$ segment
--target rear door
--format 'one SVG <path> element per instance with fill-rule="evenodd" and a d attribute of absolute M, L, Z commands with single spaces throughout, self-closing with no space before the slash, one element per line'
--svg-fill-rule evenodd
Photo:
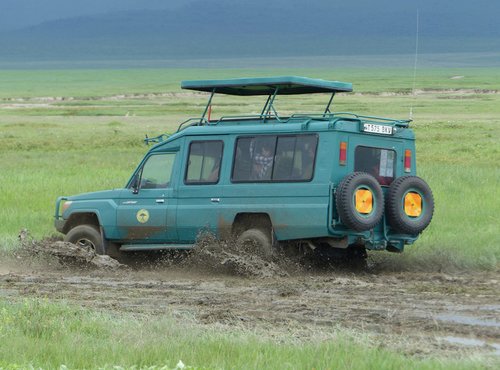
<path fill-rule="evenodd" d="M 177 227 L 180 241 L 189 243 L 195 241 L 201 232 L 209 232 L 217 236 L 219 224 L 220 209 L 224 203 L 221 181 L 224 174 L 222 170 L 224 150 L 223 136 L 211 136 L 205 140 L 198 137 L 190 137 L 186 138 L 187 151 L 184 156 L 181 172 L 184 176 L 179 182 L 178 194 Z"/>
<path fill-rule="evenodd" d="M 366 172 L 375 177 L 382 186 L 389 186 L 401 170 L 402 160 L 403 143 L 399 140 L 390 138 L 378 139 L 368 135 L 352 137 L 349 141 L 349 157 L 355 159 L 352 161 L 348 161 L 352 167 L 350 171 L 357 171 Z"/>

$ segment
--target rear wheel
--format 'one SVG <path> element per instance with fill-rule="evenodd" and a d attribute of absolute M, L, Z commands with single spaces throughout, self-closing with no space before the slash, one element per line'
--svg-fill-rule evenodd
<path fill-rule="evenodd" d="M 264 258 L 268 258 L 272 257 L 273 253 L 273 249 L 271 237 L 270 233 L 258 228 L 252 228 L 242 232 L 237 239 L 237 244 L 242 247 L 248 250 L 253 250 Z"/>
<path fill-rule="evenodd" d="M 85 247 L 94 250 L 97 254 L 104 255 L 105 252 L 101 235 L 100 231 L 94 226 L 90 225 L 78 225 L 70 230 L 66 235 L 64 239 L 65 242 L 69 242 L 81 247 Z"/>
<path fill-rule="evenodd" d="M 363 172 L 354 172 L 343 179 L 337 188 L 336 197 L 337 209 L 341 222 L 347 227 L 356 231 L 364 231 L 372 229 L 381 221 L 383 215 L 384 205 L 384 200 L 381 187 L 377 180 L 370 174 Z"/>

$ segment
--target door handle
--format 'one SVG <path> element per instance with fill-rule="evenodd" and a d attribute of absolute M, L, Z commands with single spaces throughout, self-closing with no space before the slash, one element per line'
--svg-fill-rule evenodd
<path fill-rule="evenodd" d="M 210 201 L 214 203 L 219 203 L 220 202 L 220 198 L 211 198 Z"/>
<path fill-rule="evenodd" d="M 163 199 L 156 199 L 156 203 L 161 204 L 165 203 L 165 200 Z"/>

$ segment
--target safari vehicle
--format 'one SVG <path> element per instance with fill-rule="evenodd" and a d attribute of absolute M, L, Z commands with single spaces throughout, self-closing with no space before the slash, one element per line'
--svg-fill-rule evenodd
<path fill-rule="evenodd" d="M 352 92 L 352 84 L 299 77 L 276 77 L 218 80 L 184 81 L 181 88 L 209 93 L 209 100 L 201 117 L 184 121 L 174 134 L 145 139 L 154 145 L 147 153 L 123 188 L 57 198 L 55 224 L 57 230 L 65 235 L 66 241 L 94 248 L 100 254 L 129 251 L 164 249 L 192 249 L 201 232 L 209 232 L 219 237 L 234 236 L 240 243 L 253 242 L 258 250 L 271 254 L 275 245 L 298 245 L 326 251 L 381 250 L 401 252 L 405 245 L 412 244 L 431 221 L 434 205 L 432 193 L 428 185 L 416 175 L 415 136 L 409 125 L 410 121 L 331 112 L 330 107 L 336 93 Z M 260 114 L 244 116 L 227 116 L 216 119 L 209 117 L 214 94 L 245 96 L 263 95 L 267 98 Z M 326 109 L 317 114 L 300 113 L 284 116 L 278 114 L 274 103 L 279 95 L 328 93 Z"/>

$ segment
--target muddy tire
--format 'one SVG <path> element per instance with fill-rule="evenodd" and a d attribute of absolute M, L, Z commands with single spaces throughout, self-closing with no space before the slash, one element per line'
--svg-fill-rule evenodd
<path fill-rule="evenodd" d="M 95 226 L 87 225 L 78 225 L 70 230 L 65 236 L 64 241 L 72 243 L 81 247 L 88 247 L 94 250 L 98 255 L 104 255 L 105 253 L 101 235 L 99 230 Z"/>
<path fill-rule="evenodd" d="M 434 200 L 432 192 L 427 183 L 419 177 L 415 176 L 405 176 L 397 179 L 390 185 L 387 195 L 386 204 L 386 214 L 389 225 L 397 232 L 415 235 L 420 233 L 428 226 L 432 219 L 434 210 Z M 412 209 L 412 199 L 407 199 L 408 194 L 417 198 L 417 207 Z M 409 207 L 407 211 L 406 207 Z"/>
<path fill-rule="evenodd" d="M 265 258 L 271 258 L 273 254 L 273 247 L 270 233 L 260 229 L 256 228 L 252 228 L 242 232 L 237 239 L 237 243 L 239 247 L 245 248 L 248 250 L 255 249 L 256 253 Z"/>
<path fill-rule="evenodd" d="M 337 210 L 341 221 L 345 226 L 356 231 L 364 231 L 372 229 L 381 221 L 384 210 L 384 199 L 382 189 L 377 180 L 370 174 L 363 172 L 354 172 L 343 179 L 337 188 L 336 199 Z M 361 193 L 368 196 L 368 200 L 365 206 L 362 200 L 357 200 L 357 196 L 361 198 Z"/>

